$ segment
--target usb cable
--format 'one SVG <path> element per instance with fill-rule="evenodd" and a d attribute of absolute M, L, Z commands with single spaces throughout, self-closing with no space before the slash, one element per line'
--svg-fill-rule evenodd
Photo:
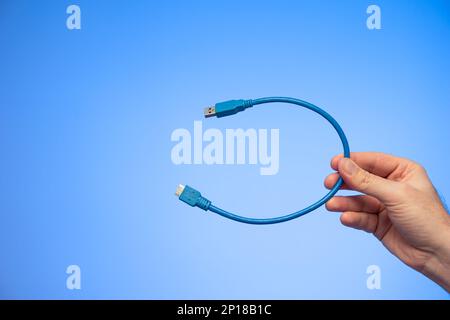
<path fill-rule="evenodd" d="M 271 218 L 250 218 L 231 213 L 215 206 L 206 198 L 202 196 L 200 192 L 189 186 L 179 185 L 176 191 L 176 195 L 182 201 L 193 207 L 198 207 L 206 211 L 212 211 L 224 217 L 240 222 L 250 224 L 273 224 L 288 221 L 304 215 L 318 208 L 324 204 L 335 195 L 344 182 L 340 177 L 335 185 L 326 195 L 316 202 L 309 206 L 299 211 L 282 216 Z M 340 137 L 343 147 L 343 151 L 344 157 L 350 157 L 350 151 L 347 139 L 343 131 L 337 121 L 329 114 L 320 108 L 308 102 L 294 98 L 284 97 L 269 97 L 250 100 L 232 100 L 219 103 L 213 106 L 204 109 L 204 114 L 205 118 L 214 117 L 220 118 L 232 115 L 254 106 L 269 103 L 285 103 L 297 105 L 308 109 L 317 113 L 326 119 L 334 128 Z"/>

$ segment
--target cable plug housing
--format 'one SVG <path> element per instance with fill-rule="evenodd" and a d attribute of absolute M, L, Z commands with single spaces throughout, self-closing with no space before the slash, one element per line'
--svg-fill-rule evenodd
<path fill-rule="evenodd" d="M 177 189 L 175 195 L 179 197 L 180 200 L 184 202 L 193 207 L 198 207 L 206 211 L 208 210 L 212 202 L 202 196 L 200 192 L 193 188 L 187 185 L 185 186 L 181 184 L 177 186 Z"/>
<path fill-rule="evenodd" d="M 245 100 L 242 99 L 238 100 L 231 100 L 223 102 L 218 103 L 213 106 L 208 107 L 204 109 L 204 114 L 205 118 L 213 117 L 217 117 L 219 118 L 228 116 L 233 115 L 244 110 L 253 106 L 252 100 Z"/>

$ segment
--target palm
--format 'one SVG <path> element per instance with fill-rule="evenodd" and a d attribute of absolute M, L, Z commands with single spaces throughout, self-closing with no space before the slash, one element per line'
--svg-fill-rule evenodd
<path fill-rule="evenodd" d="M 427 252 L 410 244 L 410 242 L 403 236 L 400 228 L 393 224 L 389 216 L 389 211 L 385 208 L 378 213 L 378 224 L 374 233 L 374 234 L 383 244 L 387 249 L 408 265 L 416 269 L 424 265 L 431 255 Z"/>

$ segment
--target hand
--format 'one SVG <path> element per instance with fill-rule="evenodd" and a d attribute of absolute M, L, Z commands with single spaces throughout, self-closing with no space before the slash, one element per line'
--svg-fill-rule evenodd
<path fill-rule="evenodd" d="M 340 155 L 333 158 L 331 162 L 331 167 L 338 172 L 330 174 L 325 180 L 325 186 L 329 189 L 333 187 L 340 175 L 344 181 L 343 189 L 348 189 L 358 191 L 364 194 L 353 196 L 335 196 L 326 203 L 327 210 L 341 212 L 341 222 L 346 226 L 362 230 L 374 234 L 388 250 L 409 266 L 429 277 L 450 292 L 450 217 L 444 207 L 424 168 L 413 161 L 381 153 L 367 152 L 351 153 L 351 160 Z"/>

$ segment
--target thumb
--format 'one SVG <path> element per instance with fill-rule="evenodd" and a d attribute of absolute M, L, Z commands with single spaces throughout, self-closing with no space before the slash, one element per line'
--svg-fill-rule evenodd
<path fill-rule="evenodd" d="M 389 202 L 389 201 L 395 193 L 396 186 L 396 182 L 374 175 L 358 166 L 354 161 L 348 158 L 342 158 L 338 165 L 338 170 L 341 177 L 349 188 L 375 197 L 384 202 Z"/>

